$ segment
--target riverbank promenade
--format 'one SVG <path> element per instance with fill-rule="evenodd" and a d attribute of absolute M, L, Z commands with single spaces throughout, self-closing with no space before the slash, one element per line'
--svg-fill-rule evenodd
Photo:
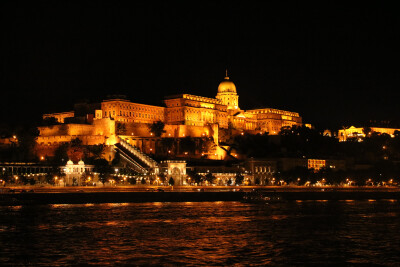
<path fill-rule="evenodd" d="M 156 187 L 134 186 L 96 187 L 43 187 L 34 186 L 30 187 L 5 187 L 0 190 L 0 205 L 24 205 L 47 204 L 77 204 L 100 203 L 129 203 L 152 202 L 193 202 L 216 201 L 241 201 L 245 195 L 254 192 L 260 192 L 265 196 L 274 198 L 278 197 L 284 201 L 331 200 L 381 200 L 400 201 L 400 188 L 396 187 L 258 187 L 242 186 L 220 187 L 213 186 L 187 187 L 174 187 L 170 186 Z"/>

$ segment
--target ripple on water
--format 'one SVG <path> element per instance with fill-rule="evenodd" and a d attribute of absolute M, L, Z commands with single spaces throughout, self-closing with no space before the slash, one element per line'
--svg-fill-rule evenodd
<path fill-rule="evenodd" d="M 22 206 L 18 208 L 0 207 L 0 262 L 7 265 L 42 265 L 46 266 L 95 264 L 96 265 L 228 265 L 323 265 L 328 263 L 335 266 L 360 264 L 391 265 L 400 262 L 400 209 L 397 201 L 304 201 L 264 205 L 256 205 L 234 202 L 139 203 L 64 205 Z"/>

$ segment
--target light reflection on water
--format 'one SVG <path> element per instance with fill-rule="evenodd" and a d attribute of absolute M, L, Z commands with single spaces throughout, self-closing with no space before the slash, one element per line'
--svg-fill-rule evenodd
<path fill-rule="evenodd" d="M 25 206 L 13 207 L 0 207 L 0 264 L 5 265 L 22 265 L 45 266 L 93 264 L 100 265 L 260 265 L 346 265 L 369 264 L 396 266 L 400 261 L 400 208 L 397 201 L 298 201 L 265 205 L 226 202 L 142 203 Z"/>

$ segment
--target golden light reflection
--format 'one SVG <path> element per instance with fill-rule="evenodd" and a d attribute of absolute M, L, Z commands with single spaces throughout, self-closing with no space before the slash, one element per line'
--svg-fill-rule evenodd
<path fill-rule="evenodd" d="M 57 208 L 55 209 L 60 208 L 66 208 L 72 205 L 70 204 L 53 204 L 49 206 L 52 208 Z"/>
<path fill-rule="evenodd" d="M 163 202 L 153 202 L 153 205 L 156 206 L 162 206 L 163 204 Z"/>

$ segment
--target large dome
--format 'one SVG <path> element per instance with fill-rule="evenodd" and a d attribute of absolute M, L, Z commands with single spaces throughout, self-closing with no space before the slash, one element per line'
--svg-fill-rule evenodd
<path fill-rule="evenodd" d="M 230 81 L 228 76 L 226 76 L 224 80 L 224 81 L 221 82 L 218 87 L 218 93 L 236 93 L 236 88 L 235 84 L 231 81 Z"/>

